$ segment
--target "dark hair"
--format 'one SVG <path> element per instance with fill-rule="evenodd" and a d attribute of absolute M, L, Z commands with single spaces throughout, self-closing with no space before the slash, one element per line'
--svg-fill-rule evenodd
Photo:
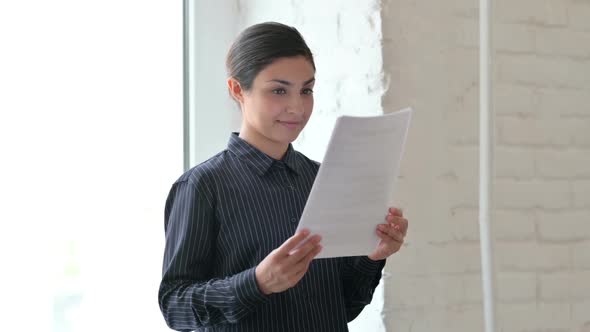
<path fill-rule="evenodd" d="M 312 53 L 299 32 L 295 28 L 276 22 L 267 22 L 251 26 L 241 32 L 230 48 L 226 60 L 226 67 L 228 75 L 235 78 L 244 90 L 250 90 L 254 80 L 258 73 L 275 60 L 282 57 L 304 56 L 312 65 L 315 71 L 315 66 Z"/>

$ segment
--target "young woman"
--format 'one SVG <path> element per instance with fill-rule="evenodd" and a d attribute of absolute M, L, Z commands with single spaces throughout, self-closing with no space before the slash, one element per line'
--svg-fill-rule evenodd
<path fill-rule="evenodd" d="M 185 173 L 173 184 L 166 203 L 165 214 L 166 245 L 164 254 L 163 275 L 159 291 L 159 303 L 167 324 L 173 329 L 181 331 L 347 331 L 347 323 L 356 317 L 371 300 L 375 288 L 379 282 L 386 258 L 400 249 L 409 225 L 399 209 L 392 208 L 384 212 L 384 222 L 375 230 L 381 241 L 369 257 L 346 257 L 312 260 L 321 250 L 321 237 L 315 234 L 305 245 L 293 250 L 310 233 L 306 230 L 294 233 L 320 165 L 293 149 L 291 144 L 304 128 L 312 113 L 315 66 L 312 54 L 302 37 L 296 29 L 277 23 L 265 23 L 252 26 L 241 33 L 229 50 L 226 63 L 229 76 L 228 85 L 230 94 L 239 104 L 242 114 L 241 132 L 231 134 L 227 149 Z"/>

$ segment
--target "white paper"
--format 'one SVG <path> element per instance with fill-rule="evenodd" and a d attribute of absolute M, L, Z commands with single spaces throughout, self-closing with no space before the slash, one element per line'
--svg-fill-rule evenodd
<path fill-rule="evenodd" d="M 297 229 L 308 228 L 312 234 L 318 234 L 322 236 L 321 244 L 323 248 L 316 258 L 367 255 L 373 252 L 379 242 L 376 232 L 376 226 L 384 222 L 390 206 L 395 206 L 394 197 L 401 159 L 413 110 L 408 108 L 398 112 L 379 116 L 367 117 L 340 116 L 337 120 L 326 153 L 312 188 Z"/>

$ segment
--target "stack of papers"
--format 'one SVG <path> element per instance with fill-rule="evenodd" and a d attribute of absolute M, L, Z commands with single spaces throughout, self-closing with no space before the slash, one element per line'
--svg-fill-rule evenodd
<path fill-rule="evenodd" d="M 316 258 L 365 255 L 371 254 L 380 241 L 375 232 L 378 224 L 384 223 L 389 207 L 395 206 L 395 195 L 396 183 L 413 109 L 405 109 L 395 113 L 370 117 L 341 116 L 337 120 L 328 145 L 326 153 L 312 188 L 297 229 L 308 228 L 312 234 L 319 234 L 323 237 L 321 243 L 323 250 Z"/>

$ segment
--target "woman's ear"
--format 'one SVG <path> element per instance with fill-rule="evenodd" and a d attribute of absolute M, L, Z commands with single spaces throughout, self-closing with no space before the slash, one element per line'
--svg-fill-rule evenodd
<path fill-rule="evenodd" d="M 240 103 L 241 105 L 243 102 L 243 91 L 240 84 L 235 78 L 231 77 L 229 77 L 227 81 L 228 87 L 229 92 L 233 99 Z"/>

